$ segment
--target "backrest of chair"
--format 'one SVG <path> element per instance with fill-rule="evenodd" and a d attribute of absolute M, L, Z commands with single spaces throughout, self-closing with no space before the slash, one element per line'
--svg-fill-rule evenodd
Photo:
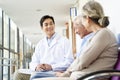
<path fill-rule="evenodd" d="M 118 58 L 116 63 L 114 67 L 115 70 L 120 70 L 120 48 L 118 48 Z M 114 76 L 110 79 L 113 80 L 120 80 L 120 77 L 118 76 Z"/>
<path fill-rule="evenodd" d="M 116 63 L 114 67 L 116 69 L 120 69 L 120 49 L 118 49 L 118 58 Z"/>
<path fill-rule="evenodd" d="M 117 41 L 119 48 L 120 46 L 120 34 L 119 32 L 116 36 Z"/>

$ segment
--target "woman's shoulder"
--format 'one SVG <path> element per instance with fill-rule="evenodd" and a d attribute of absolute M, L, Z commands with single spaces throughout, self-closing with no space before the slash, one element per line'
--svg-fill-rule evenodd
<path fill-rule="evenodd" d="M 113 36 L 113 33 L 110 29 L 106 28 L 104 28 L 100 30 L 100 34 L 108 35 L 112 34 Z"/>
<path fill-rule="evenodd" d="M 115 36 L 114 34 L 110 29 L 106 28 L 102 28 L 104 29 L 101 29 L 98 35 L 99 36 L 101 36 L 101 38 L 105 38 L 112 39 L 113 38 L 114 40 Z"/>

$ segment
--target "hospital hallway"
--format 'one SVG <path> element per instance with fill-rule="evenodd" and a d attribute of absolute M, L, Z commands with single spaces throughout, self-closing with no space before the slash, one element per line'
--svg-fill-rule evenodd
<path fill-rule="evenodd" d="M 45 34 L 42 30 L 39 23 L 40 23 L 40 18 L 44 15 L 50 15 L 54 17 L 55 21 L 55 31 L 62 36 L 67 37 L 65 38 L 69 39 L 71 46 L 72 44 L 72 49 L 73 55 L 80 51 L 80 44 L 82 39 L 76 34 L 73 28 L 73 24 L 72 22 L 77 15 L 82 14 L 81 11 L 83 5 L 87 2 L 93 0 L 0 0 L 0 80 L 13 80 L 13 75 L 16 70 L 21 69 L 29 69 L 30 67 L 29 65 L 31 61 L 32 57 L 33 53 L 34 55 L 35 48 L 37 44 L 45 35 Z M 118 35 L 120 35 L 120 24 L 119 20 L 120 16 L 120 7 L 119 0 L 94 0 L 92 1 L 97 1 L 101 3 L 104 9 L 105 13 L 105 14 L 109 16 L 110 24 L 108 27 L 116 36 L 116 37 L 119 43 L 120 37 L 118 39 Z M 102 38 L 101 41 L 102 43 Z"/>

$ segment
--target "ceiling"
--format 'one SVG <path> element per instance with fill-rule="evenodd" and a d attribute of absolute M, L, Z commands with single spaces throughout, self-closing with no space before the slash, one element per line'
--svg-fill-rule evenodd
<path fill-rule="evenodd" d="M 36 44 L 43 36 L 40 25 L 39 24 L 40 18 L 44 15 L 49 14 L 47 15 L 52 15 L 54 17 L 56 24 L 56 28 L 61 29 L 65 27 L 65 23 L 69 20 L 69 13 L 70 7 L 71 7 L 75 4 L 77 0 L 0 0 L 0 6 L 4 11 L 14 22 L 30 41 L 34 44 Z"/>

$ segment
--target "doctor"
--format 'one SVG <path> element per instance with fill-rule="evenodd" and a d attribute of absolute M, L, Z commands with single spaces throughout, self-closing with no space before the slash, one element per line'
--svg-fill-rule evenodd
<path fill-rule="evenodd" d="M 45 32 L 46 36 L 47 37 L 45 37 L 41 40 L 40 40 L 35 49 L 35 53 L 33 54 L 31 63 L 30 64 L 30 68 L 32 71 L 36 71 L 36 73 L 32 74 L 30 79 L 32 80 L 32 79 L 44 77 L 54 77 L 55 75 L 54 71 L 55 72 L 64 72 L 70 65 L 73 61 L 74 60 L 70 43 L 68 39 L 59 35 L 55 32 L 55 25 L 54 18 L 52 16 L 46 15 L 41 18 L 40 23 L 42 30 Z"/>

